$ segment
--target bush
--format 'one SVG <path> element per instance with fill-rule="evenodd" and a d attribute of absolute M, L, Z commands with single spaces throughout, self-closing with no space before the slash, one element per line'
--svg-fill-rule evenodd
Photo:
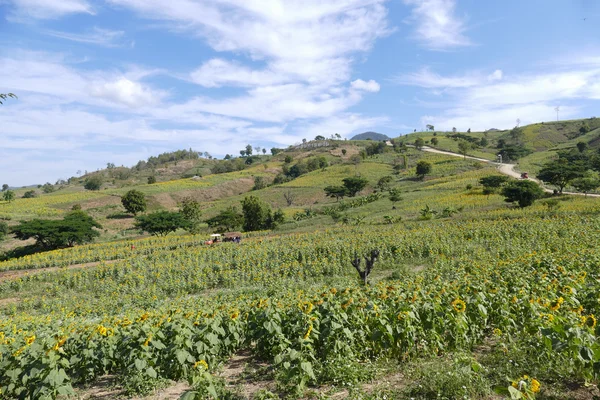
<path fill-rule="evenodd" d="M 95 175 L 90 177 L 89 177 L 85 180 L 84 187 L 87 190 L 96 191 L 100 190 L 101 187 L 103 183 L 103 178 L 99 175 Z"/>
<path fill-rule="evenodd" d="M 26 191 L 23 195 L 22 198 L 33 198 L 37 197 L 35 190 L 28 190 L 30 191 Z"/>
<path fill-rule="evenodd" d="M 343 179 L 343 184 L 347 191 L 349 197 L 354 197 L 359 192 L 363 190 L 367 186 L 368 180 L 364 178 L 360 177 L 349 177 Z"/>
<path fill-rule="evenodd" d="M 159 211 L 150 214 L 136 217 L 135 227 L 141 230 L 157 236 L 165 236 L 172 232 L 174 232 L 180 228 L 186 229 L 189 228 L 190 224 L 181 213 L 177 212 L 163 211 Z"/>
<path fill-rule="evenodd" d="M 221 211 L 218 215 L 205 221 L 209 226 L 217 231 L 221 232 L 228 231 L 232 231 L 236 229 L 242 225 L 244 221 L 243 215 L 238 212 L 236 207 L 232 206 L 225 210 Z"/>
<path fill-rule="evenodd" d="M 186 229 L 191 233 L 198 234 L 200 230 L 201 218 L 202 214 L 201 205 L 199 202 L 190 197 L 185 197 L 180 205 L 180 212 L 189 223 L 189 227 Z"/>
<path fill-rule="evenodd" d="M 0 240 L 4 239 L 5 236 L 8 235 L 9 231 L 8 225 L 6 222 L 2 221 L 0 221 Z"/>
<path fill-rule="evenodd" d="M 542 197 L 544 193 L 543 191 L 536 182 L 528 180 L 524 180 L 520 181 L 514 181 L 503 188 L 502 193 L 505 197 L 505 202 L 518 202 L 519 206 L 522 208 L 532 205 L 536 200 Z"/>
<path fill-rule="evenodd" d="M 426 175 L 432 172 L 432 166 L 429 162 L 425 161 L 420 161 L 417 163 L 416 170 L 416 174 L 422 181 Z"/>
<path fill-rule="evenodd" d="M 147 204 L 145 194 L 134 189 L 127 192 L 121 199 L 122 204 L 126 211 L 134 215 L 140 212 L 144 212 L 147 208 Z"/>
<path fill-rule="evenodd" d="M 242 201 L 242 211 L 244 219 L 243 228 L 246 231 L 255 231 L 273 228 L 273 218 L 270 206 L 255 196 L 247 196 Z"/>
<path fill-rule="evenodd" d="M 147 178 L 147 183 L 149 184 L 153 184 L 157 182 L 156 177 L 152 175 Z"/>

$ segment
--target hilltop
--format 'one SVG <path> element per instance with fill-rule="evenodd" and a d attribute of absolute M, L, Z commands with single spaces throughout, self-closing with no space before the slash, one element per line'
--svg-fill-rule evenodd
<path fill-rule="evenodd" d="M 390 139 L 387 135 L 370 131 L 355 135 L 349 140 L 364 140 L 383 141 L 388 140 Z"/>

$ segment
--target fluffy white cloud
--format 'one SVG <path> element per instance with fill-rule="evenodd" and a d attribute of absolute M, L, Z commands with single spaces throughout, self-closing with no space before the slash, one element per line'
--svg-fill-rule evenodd
<path fill-rule="evenodd" d="M 357 90 L 361 90 L 369 92 L 378 92 L 380 89 L 380 85 L 374 80 L 365 81 L 361 79 L 357 79 L 357 80 L 351 82 L 351 87 Z"/>
<path fill-rule="evenodd" d="M 81 13 L 94 14 L 94 10 L 87 0 L 8 0 L 13 4 L 14 8 L 9 16 L 14 20 L 24 20 L 28 18 L 41 19 L 51 19 L 60 17 L 68 14 Z"/>
<path fill-rule="evenodd" d="M 463 34 L 466 29 L 464 19 L 455 15 L 456 0 L 403 0 L 406 5 L 413 7 L 411 15 L 408 21 L 416 26 L 414 35 L 416 39 L 429 49 L 434 50 L 444 50 L 472 45 L 471 40 Z"/>
<path fill-rule="evenodd" d="M 600 66 L 595 66 L 585 63 L 581 65 L 572 65 L 570 69 L 561 68 L 557 71 L 548 71 L 505 76 L 499 69 L 488 75 L 472 73 L 460 76 L 443 76 L 433 73 L 426 68 L 417 73 L 404 75 L 395 79 L 397 83 L 416 86 L 434 90 L 434 95 L 443 96 L 442 103 L 434 106 L 446 108 L 440 115 L 430 115 L 422 118 L 422 123 L 431 123 L 443 129 L 454 127 L 465 129 L 507 128 L 513 126 L 518 117 L 524 124 L 553 119 L 555 115 L 554 108 L 561 104 L 561 116 L 565 118 L 575 116 L 579 108 L 568 104 L 572 100 L 600 99 Z M 444 92 L 438 92 L 438 88 L 444 88 Z"/>
<path fill-rule="evenodd" d="M 90 95 L 96 97 L 104 99 L 109 101 L 123 104 L 133 108 L 156 104 L 160 101 L 161 94 L 146 87 L 137 82 L 134 82 L 126 78 L 121 78 L 113 82 L 93 83 L 90 87 Z"/>

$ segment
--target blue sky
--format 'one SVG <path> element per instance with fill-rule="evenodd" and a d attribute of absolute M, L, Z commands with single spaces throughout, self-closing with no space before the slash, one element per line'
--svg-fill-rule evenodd
<path fill-rule="evenodd" d="M 79 171 L 94 171 L 109 162 L 127 166 L 161 152 L 190 147 L 220 157 L 228 153 L 237 155 L 246 144 L 270 148 L 285 146 L 320 135 L 342 134 L 345 138 L 370 129 L 393 137 L 433 123 L 437 130 L 511 128 L 518 118 L 524 124 L 555 119 L 558 105 L 560 119 L 589 117 L 600 113 L 600 4 L 595 0 L 514 0 L 492 1 L 468 0 L 5 0 L 0 0 L 0 93 L 13 92 L 20 97 L 0 106 L 0 182 L 18 186 L 69 178 Z"/>

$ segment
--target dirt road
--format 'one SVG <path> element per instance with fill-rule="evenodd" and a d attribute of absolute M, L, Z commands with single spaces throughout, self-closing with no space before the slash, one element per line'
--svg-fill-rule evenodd
<path fill-rule="evenodd" d="M 517 179 L 521 179 L 521 174 L 515 170 L 517 164 L 500 163 L 485 159 L 469 156 L 464 156 L 460 154 L 446 151 L 438 150 L 424 145 L 421 149 L 423 151 L 439 154 L 447 155 L 469 159 L 480 161 L 495 165 L 500 173 L 504 174 Z M 534 178 L 529 178 L 529 180 L 535 181 L 542 187 L 545 192 L 553 194 L 554 190 L 545 187 L 542 182 Z M 563 194 L 584 196 L 586 195 L 582 193 L 572 192 L 567 192 L 563 191 Z M 600 194 L 588 194 L 587 197 L 600 197 Z"/>

